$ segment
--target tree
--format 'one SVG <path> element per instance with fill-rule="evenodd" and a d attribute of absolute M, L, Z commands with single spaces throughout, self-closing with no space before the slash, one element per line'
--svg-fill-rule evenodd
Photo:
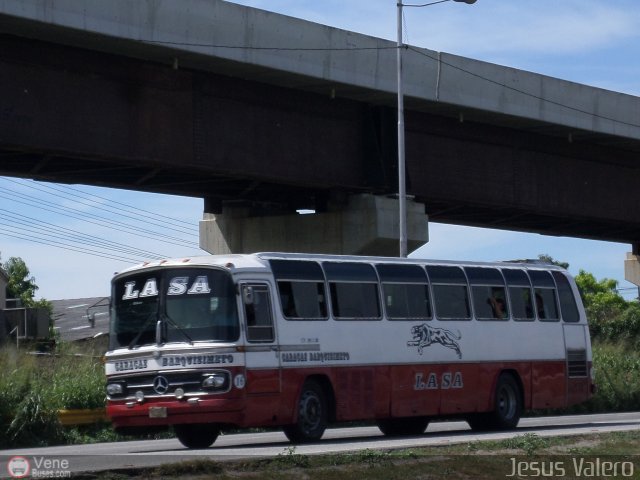
<path fill-rule="evenodd" d="M 569 264 L 568 262 L 564 262 L 558 261 L 554 259 L 550 255 L 546 254 L 538 254 L 538 259 L 543 262 L 558 266 L 562 268 L 567 269 L 569 268 Z"/>
<path fill-rule="evenodd" d="M 593 311 L 614 314 L 619 314 L 628 307 L 628 303 L 617 291 L 618 285 L 618 281 L 606 278 L 597 281 L 593 274 L 580 270 L 575 279 L 579 289 L 586 308 Z"/>
<path fill-rule="evenodd" d="M 555 265 L 565 269 L 569 269 L 569 263 L 565 262 L 561 262 L 554 259 L 550 255 L 546 254 L 538 254 L 538 260 L 543 263 Z M 517 262 L 524 263 L 531 262 L 531 260 L 523 259 L 517 259 L 512 262 Z"/>
<path fill-rule="evenodd" d="M 1 266 L 9 276 L 7 287 L 7 298 L 16 298 L 21 300 L 23 306 L 35 308 L 42 307 L 46 308 L 51 312 L 52 308 L 50 302 L 44 299 L 38 300 L 34 300 L 35 294 L 39 287 L 35 282 L 35 278 L 31 275 L 28 267 L 24 261 L 19 257 L 11 257 Z"/>
<path fill-rule="evenodd" d="M 590 273 L 581 270 L 575 278 L 578 287 L 584 304 L 593 337 L 614 340 L 618 338 L 622 329 L 627 329 L 621 321 L 623 314 L 629 309 L 630 305 L 617 291 L 618 284 L 616 280 L 605 278 L 599 281 Z"/>
<path fill-rule="evenodd" d="M 25 262 L 19 257 L 11 257 L 3 266 L 9 277 L 7 288 L 8 297 L 21 299 L 25 306 L 29 306 L 28 303 L 32 301 L 35 294 L 39 287 L 36 285 L 34 276 L 30 276 L 30 272 Z"/>

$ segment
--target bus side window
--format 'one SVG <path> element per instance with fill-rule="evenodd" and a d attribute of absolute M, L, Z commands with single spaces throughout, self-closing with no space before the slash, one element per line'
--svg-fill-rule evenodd
<path fill-rule="evenodd" d="M 431 310 L 429 297 L 428 284 L 383 283 L 383 288 L 387 318 L 391 320 L 400 320 L 431 319 Z"/>
<path fill-rule="evenodd" d="M 379 299 L 378 278 L 372 266 L 368 264 L 345 262 L 323 262 L 323 268 L 329 285 L 333 315 L 335 319 L 378 320 L 382 319 Z"/>
<path fill-rule="evenodd" d="M 380 314 L 377 284 L 369 283 L 343 282 L 330 282 L 331 302 L 334 315 L 336 319 L 380 319 Z"/>
<path fill-rule="evenodd" d="M 575 298 L 568 279 L 562 272 L 555 271 L 552 273 L 556 282 L 561 310 L 562 319 L 566 322 L 577 322 L 580 320 Z"/>
<path fill-rule="evenodd" d="M 289 320 L 328 320 L 328 315 L 327 303 L 325 291 L 325 278 L 320 264 L 314 261 L 296 260 L 278 260 L 274 259 L 269 261 L 275 279 L 277 283 L 281 309 L 285 318 Z"/>
<path fill-rule="evenodd" d="M 247 340 L 251 342 L 272 342 L 275 338 L 269 291 L 267 285 L 252 285 L 244 287 L 250 288 L 252 293 L 251 298 L 251 302 L 245 302 L 245 313 L 247 329 Z"/>
<path fill-rule="evenodd" d="M 283 315 L 290 320 L 327 320 L 327 313 L 326 300 L 324 290 L 324 283 L 308 281 L 278 281 L 278 287 Z"/>
<path fill-rule="evenodd" d="M 529 275 L 531 278 L 534 289 L 534 296 L 536 311 L 538 319 L 548 321 L 559 321 L 559 314 L 557 304 L 557 295 L 554 281 L 550 273 L 546 271 L 530 270 Z"/>
<path fill-rule="evenodd" d="M 385 264 L 378 264 L 376 267 L 382 286 L 386 317 L 390 320 L 430 320 L 432 315 L 429 288 L 425 270 L 419 266 L 413 265 Z"/>
<path fill-rule="evenodd" d="M 461 268 L 448 266 L 427 266 L 427 271 L 433 290 L 433 297 L 436 317 L 440 320 L 471 320 L 471 315 L 468 287 L 465 275 Z"/>
<path fill-rule="evenodd" d="M 498 270 L 494 268 L 476 267 L 466 267 L 465 270 L 471 286 L 471 291 L 473 299 L 473 305 L 476 318 L 480 320 L 509 320 L 509 309 L 505 290 L 504 279 Z"/>
<path fill-rule="evenodd" d="M 503 269 L 502 272 L 506 281 L 510 300 L 512 317 L 517 321 L 531 321 L 535 320 L 531 283 L 525 271 L 520 269 Z"/>

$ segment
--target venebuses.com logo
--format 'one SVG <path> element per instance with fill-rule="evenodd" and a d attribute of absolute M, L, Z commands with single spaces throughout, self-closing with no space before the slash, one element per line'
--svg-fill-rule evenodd
<path fill-rule="evenodd" d="M 25 457 L 19 456 L 15 456 L 10 458 L 7 464 L 7 470 L 10 476 L 14 478 L 23 478 L 27 477 L 30 473 L 31 469 L 29 461 Z"/>
<path fill-rule="evenodd" d="M 15 478 L 69 478 L 71 475 L 69 460 L 65 459 L 41 457 L 34 457 L 29 459 L 23 456 L 12 456 L 7 463 L 7 471 L 10 477 Z"/>

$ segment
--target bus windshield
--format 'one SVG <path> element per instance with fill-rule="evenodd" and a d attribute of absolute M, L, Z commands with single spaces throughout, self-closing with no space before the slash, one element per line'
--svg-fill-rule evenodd
<path fill-rule="evenodd" d="M 209 341 L 229 342 L 238 340 L 239 334 L 239 324 L 234 286 L 229 274 L 223 270 L 200 268 L 168 268 L 134 274 L 114 280 L 112 288 L 112 302 L 109 349 L 128 348 L 155 343 Z"/>

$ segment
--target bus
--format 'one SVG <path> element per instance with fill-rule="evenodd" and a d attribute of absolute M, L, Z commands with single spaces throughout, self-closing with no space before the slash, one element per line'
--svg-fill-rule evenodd
<path fill-rule="evenodd" d="M 463 418 L 475 430 L 515 429 L 524 410 L 564 407 L 588 400 L 594 391 L 591 344 L 585 313 L 574 279 L 561 267 L 533 262 L 462 262 L 314 254 L 258 253 L 182 258 L 145 263 L 116 274 L 112 281 L 109 347 L 105 357 L 106 371 L 107 413 L 116 431 L 124 434 L 141 433 L 172 427 L 179 441 L 187 448 L 207 448 L 214 443 L 221 430 L 254 427 L 280 427 L 292 443 L 319 441 L 329 424 L 352 421 L 374 422 L 385 436 L 423 434 L 431 420 L 438 418 Z"/>

